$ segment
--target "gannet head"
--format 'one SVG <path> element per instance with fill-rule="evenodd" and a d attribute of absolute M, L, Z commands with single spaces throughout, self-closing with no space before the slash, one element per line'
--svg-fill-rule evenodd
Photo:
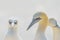
<path fill-rule="evenodd" d="M 44 21 L 48 21 L 48 19 L 47 15 L 43 12 L 38 12 L 33 15 L 33 19 L 31 23 L 27 29 L 28 31 L 30 27 L 33 27 L 31 26 L 38 22 L 43 23 L 43 19 Z"/>
<path fill-rule="evenodd" d="M 11 27 L 15 27 L 13 26 L 17 25 L 17 20 L 13 18 L 14 19 L 9 19 L 9 24 Z"/>
<path fill-rule="evenodd" d="M 52 18 L 50 18 L 49 21 L 49 26 L 55 27 L 59 27 L 58 26 L 56 19 Z"/>

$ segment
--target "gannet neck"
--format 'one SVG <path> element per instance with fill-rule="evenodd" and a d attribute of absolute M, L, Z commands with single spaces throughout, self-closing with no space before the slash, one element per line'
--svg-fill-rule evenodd
<path fill-rule="evenodd" d="M 17 33 L 17 32 L 16 28 L 11 27 L 11 28 L 8 29 L 8 34 L 13 36 L 14 35 L 18 34 Z"/>
<path fill-rule="evenodd" d="M 45 36 L 44 32 L 43 32 L 40 30 L 38 30 L 35 37 L 35 40 L 47 40 Z"/>
<path fill-rule="evenodd" d="M 48 24 L 48 18 L 46 18 L 42 20 L 39 22 L 39 25 L 37 31 L 35 38 L 35 40 L 47 40 L 45 35 L 45 31 Z"/>
<path fill-rule="evenodd" d="M 39 23 L 38 30 L 43 31 L 41 32 L 45 32 L 46 28 L 48 24 L 48 19 L 46 18 L 40 22 Z"/>
<path fill-rule="evenodd" d="M 41 22 L 43 23 L 39 24 L 39 27 L 38 27 L 36 35 L 35 40 L 47 40 L 45 35 L 45 31 L 47 26 L 47 21 L 44 21 L 46 22 Z"/>
<path fill-rule="evenodd" d="M 60 40 L 60 28 L 55 27 L 51 28 L 53 29 L 53 40 Z"/>

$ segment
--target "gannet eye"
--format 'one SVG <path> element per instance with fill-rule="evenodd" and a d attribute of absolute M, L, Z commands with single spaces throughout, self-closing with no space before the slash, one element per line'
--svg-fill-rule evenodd
<path fill-rule="evenodd" d="M 9 20 L 9 24 L 12 24 L 12 20 Z"/>
<path fill-rule="evenodd" d="M 15 19 L 14 24 L 17 24 L 17 21 Z"/>
<path fill-rule="evenodd" d="M 12 22 L 9 22 L 10 25 Z"/>
<path fill-rule="evenodd" d="M 34 20 L 40 20 L 42 18 L 39 17 Z"/>
<path fill-rule="evenodd" d="M 17 24 L 17 22 L 14 22 L 14 24 Z"/>

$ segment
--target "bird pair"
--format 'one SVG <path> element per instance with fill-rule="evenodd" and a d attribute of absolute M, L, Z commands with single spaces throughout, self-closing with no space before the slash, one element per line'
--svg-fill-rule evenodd
<path fill-rule="evenodd" d="M 48 19 L 48 16 L 43 12 L 38 12 L 33 16 L 33 20 L 27 29 L 27 30 L 31 29 L 29 28 L 33 26 L 31 25 L 33 25 L 38 22 L 39 22 L 39 25 L 37 30 L 36 35 L 34 40 L 47 40 L 47 38 L 46 38 L 44 33 L 47 27 L 47 26 L 51 26 L 53 30 L 53 40 L 60 40 L 60 29 L 59 25 L 58 25 L 56 20 L 53 18 Z"/>

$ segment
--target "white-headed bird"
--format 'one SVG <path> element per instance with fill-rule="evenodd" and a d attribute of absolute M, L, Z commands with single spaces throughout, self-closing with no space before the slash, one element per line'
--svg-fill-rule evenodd
<path fill-rule="evenodd" d="M 9 28 L 4 40 L 23 40 L 18 36 L 17 31 L 17 27 L 18 29 L 17 25 L 18 23 L 16 19 L 9 19 Z"/>
<path fill-rule="evenodd" d="M 46 36 L 45 35 L 45 31 L 48 24 L 48 18 L 46 14 L 44 13 L 46 12 L 37 12 L 33 17 L 33 19 L 31 23 L 27 29 L 28 31 L 31 26 L 32 28 L 32 24 L 33 25 L 38 22 L 39 22 L 39 25 L 37 30 L 36 35 L 34 40 L 47 40 Z"/>
<path fill-rule="evenodd" d="M 53 31 L 53 40 L 60 40 L 60 28 L 58 24 L 57 23 L 56 19 L 52 18 L 50 18 L 49 21 L 49 26 L 51 26 Z"/>

